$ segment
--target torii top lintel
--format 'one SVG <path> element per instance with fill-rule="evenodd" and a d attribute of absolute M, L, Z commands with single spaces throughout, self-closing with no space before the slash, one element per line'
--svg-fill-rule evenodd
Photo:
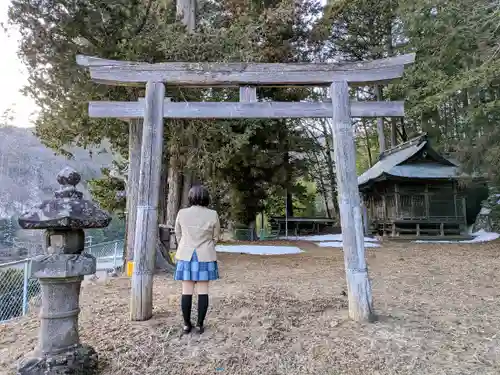
<path fill-rule="evenodd" d="M 151 64 L 147 63 L 110 60 L 87 56 L 77 55 L 77 64 L 89 68 L 91 77 L 96 82 L 113 85 L 142 85 L 148 81 L 165 82 L 169 85 L 176 86 L 206 87 L 251 85 L 260 86 L 326 86 L 335 81 L 346 81 L 352 84 L 360 85 L 373 82 L 385 82 L 401 77 L 405 66 L 414 62 L 416 55 L 412 53 L 388 58 L 363 62 L 337 63 L 200 63 L 172 62 Z"/>

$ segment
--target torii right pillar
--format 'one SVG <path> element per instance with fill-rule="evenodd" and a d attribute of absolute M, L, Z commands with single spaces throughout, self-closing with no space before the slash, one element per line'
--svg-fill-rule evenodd
<path fill-rule="evenodd" d="M 365 256 L 363 224 L 360 200 L 357 181 L 356 162 L 356 153 L 353 128 L 351 118 L 349 98 L 349 89 L 347 81 L 336 81 L 331 84 L 330 94 L 333 106 L 332 127 L 338 196 L 342 233 L 344 257 L 348 292 L 349 314 L 350 318 L 356 321 L 372 321 L 376 318 L 373 309 L 372 293 Z"/>

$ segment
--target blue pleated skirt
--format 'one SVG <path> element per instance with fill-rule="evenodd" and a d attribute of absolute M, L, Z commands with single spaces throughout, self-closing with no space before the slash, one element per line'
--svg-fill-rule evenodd
<path fill-rule="evenodd" d="M 195 250 L 190 261 L 178 260 L 176 266 L 174 278 L 175 280 L 190 281 L 208 281 L 217 280 L 219 277 L 217 261 L 203 262 L 199 262 L 197 255 Z"/>

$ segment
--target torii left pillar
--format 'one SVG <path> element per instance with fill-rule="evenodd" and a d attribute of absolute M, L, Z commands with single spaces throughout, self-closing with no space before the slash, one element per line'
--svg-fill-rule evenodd
<path fill-rule="evenodd" d="M 130 320 L 135 321 L 143 321 L 151 318 L 153 309 L 152 296 L 153 278 L 155 263 L 155 253 L 158 236 L 158 207 L 161 178 L 163 143 L 163 107 L 165 96 L 165 85 L 160 82 L 147 82 L 146 87 L 144 118 L 142 140 L 138 198 L 134 245 L 134 267 L 132 277 L 130 312 Z"/>

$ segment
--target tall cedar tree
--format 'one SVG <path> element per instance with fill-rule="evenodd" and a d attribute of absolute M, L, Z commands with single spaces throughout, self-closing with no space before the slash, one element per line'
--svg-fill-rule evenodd
<path fill-rule="evenodd" d="M 36 123 L 36 133 L 46 145 L 63 153 L 67 145 L 87 146 L 97 144 L 104 138 L 110 139 L 115 150 L 127 158 L 128 126 L 119 120 L 109 119 L 90 119 L 87 114 L 87 103 L 91 100 L 115 100 L 134 101 L 144 94 L 144 89 L 98 85 L 90 81 L 87 72 L 76 65 L 75 54 L 95 55 L 103 58 L 152 62 L 175 61 L 259 61 L 276 62 L 307 61 L 312 55 L 310 16 L 319 13 L 321 7 L 313 1 L 255 1 L 251 2 L 225 1 L 200 3 L 199 29 L 193 34 L 185 33 L 182 25 L 175 20 L 175 3 L 146 0 L 118 0 L 111 4 L 97 0 L 52 0 L 46 1 L 14 0 L 9 9 L 9 21 L 20 29 L 21 35 L 20 55 L 29 68 L 29 83 L 24 90 L 34 98 L 41 110 Z M 200 179 L 213 187 L 228 187 L 233 219 L 248 225 L 253 220 L 272 184 L 293 189 L 293 181 L 303 163 L 297 161 L 291 156 L 305 147 L 296 123 L 292 121 L 173 121 L 166 125 L 166 148 L 175 143 L 185 162 L 197 168 Z M 189 100 L 237 100 L 237 93 L 232 90 L 177 90 L 169 90 L 167 95 L 178 101 Z M 266 90 L 259 93 L 262 98 L 299 99 L 309 95 L 305 90 Z M 199 138 L 196 149 L 189 147 L 193 134 Z M 215 193 L 216 203 L 228 205 L 223 196 Z"/>

